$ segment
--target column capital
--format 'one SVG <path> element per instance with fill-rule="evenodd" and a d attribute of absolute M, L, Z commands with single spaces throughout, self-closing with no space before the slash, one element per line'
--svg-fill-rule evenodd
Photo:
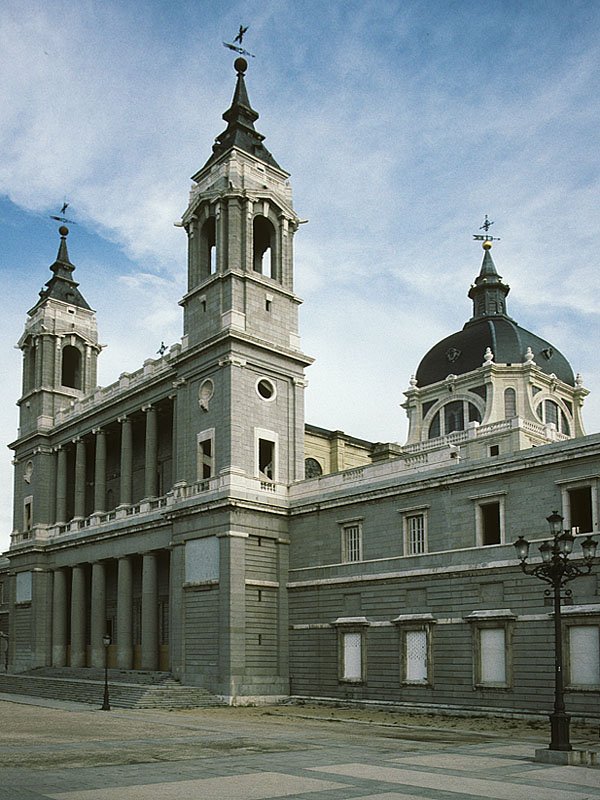
<path fill-rule="evenodd" d="M 152 411 L 152 410 L 156 411 L 156 404 L 148 403 L 149 404 L 142 405 L 141 410 L 144 412 Z"/>
<path fill-rule="evenodd" d="M 131 415 L 124 414 L 126 415 L 117 416 L 117 420 L 119 423 L 130 422 L 131 422 Z"/>
<path fill-rule="evenodd" d="M 99 434 L 105 435 L 106 433 L 105 429 L 104 429 L 100 427 L 97 427 L 92 429 L 92 433 L 95 435 L 101 435 Z"/>

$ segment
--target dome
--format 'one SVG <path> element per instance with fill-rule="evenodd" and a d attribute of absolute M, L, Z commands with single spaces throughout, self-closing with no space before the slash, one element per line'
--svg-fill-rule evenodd
<path fill-rule="evenodd" d="M 445 379 L 450 374 L 461 375 L 483 366 L 486 349 L 490 347 L 495 364 L 523 364 L 527 351 L 531 347 L 534 362 L 544 373 L 556 375 L 558 379 L 571 386 L 575 385 L 573 372 L 566 358 L 548 342 L 521 327 L 506 314 L 506 297 L 511 289 L 497 272 L 490 251 L 492 241 L 484 241 L 485 252 L 480 272 L 468 294 L 473 302 L 473 317 L 463 328 L 435 345 L 423 358 L 416 373 L 417 386 L 423 387 Z"/>
<path fill-rule="evenodd" d="M 422 387 L 443 380 L 450 374 L 460 375 L 481 367 L 484 362 L 484 354 L 488 346 L 494 355 L 494 362 L 500 364 L 520 364 L 524 362 L 527 349 L 531 347 L 536 365 L 544 372 L 548 374 L 554 373 L 564 383 L 574 386 L 575 382 L 573 372 L 566 358 L 548 342 L 521 327 L 507 316 L 482 317 L 467 323 L 462 330 L 447 337 L 433 347 L 423 358 L 416 373 L 417 386 Z"/>

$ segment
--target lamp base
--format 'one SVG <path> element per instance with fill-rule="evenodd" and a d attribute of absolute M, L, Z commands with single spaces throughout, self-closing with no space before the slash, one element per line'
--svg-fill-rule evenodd
<path fill-rule="evenodd" d="M 570 716 L 562 712 L 556 712 L 549 715 L 551 731 L 551 739 L 549 749 L 557 751 L 571 751 L 572 747 L 570 743 Z"/>

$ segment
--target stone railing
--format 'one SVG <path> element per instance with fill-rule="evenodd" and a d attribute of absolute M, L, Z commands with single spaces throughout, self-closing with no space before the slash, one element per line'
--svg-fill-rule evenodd
<path fill-rule="evenodd" d="M 54 419 L 55 425 L 59 425 L 83 413 L 88 413 L 94 408 L 108 401 L 130 392 L 133 388 L 137 388 L 147 381 L 160 375 L 171 368 L 171 363 L 181 351 L 181 345 L 175 343 L 163 357 L 156 359 L 147 359 L 144 363 L 143 367 L 132 373 L 125 372 L 120 375 L 119 380 L 105 387 L 98 387 L 91 393 L 79 399 L 73 399 L 67 408 L 57 411 Z"/>
<path fill-rule="evenodd" d="M 29 531 L 12 531 L 10 549 L 26 547 L 86 531 L 90 532 L 126 520 L 143 522 L 143 517 L 160 512 L 166 512 L 175 509 L 184 502 L 200 497 L 204 494 L 222 490 L 239 491 L 259 498 L 261 494 L 274 495 L 281 499 L 287 497 L 287 485 L 245 476 L 227 475 L 199 481 L 189 484 L 182 482 L 178 483 L 166 494 L 160 497 L 146 499 L 131 505 L 123 505 L 107 512 L 97 512 L 85 518 L 77 518 L 65 523 L 48 526 L 44 525 L 35 526 Z"/>

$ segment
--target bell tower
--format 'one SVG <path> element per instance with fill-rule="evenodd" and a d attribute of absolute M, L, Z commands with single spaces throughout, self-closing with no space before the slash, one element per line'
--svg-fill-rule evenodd
<path fill-rule="evenodd" d="M 96 320 L 95 314 L 83 297 L 73 276 L 75 267 L 70 261 L 67 246 L 68 227 L 62 225 L 59 229 L 60 242 L 56 260 L 50 267 L 52 276 L 40 293 L 38 302 L 29 310 L 24 332 L 17 346 L 23 351 L 23 372 L 22 395 L 18 403 L 20 410 L 20 436 L 50 429 L 54 423 L 54 415 L 72 401 L 88 393 L 97 385 L 97 357 L 101 348 L 98 344 Z"/>
<path fill-rule="evenodd" d="M 181 301 L 184 311 L 184 350 L 202 355 L 202 363 L 216 362 L 216 368 L 197 386 L 203 425 L 213 438 L 197 460 L 203 464 L 201 479 L 211 470 L 230 470 L 267 481 L 287 483 L 303 477 L 303 369 L 313 361 L 301 352 L 298 331 L 298 299 L 293 288 L 293 237 L 300 222 L 293 208 L 289 177 L 263 144 L 264 138 L 253 126 L 259 115 L 251 106 L 245 84 L 246 60 L 238 57 L 234 63 L 237 79 L 231 106 L 222 116 L 228 127 L 216 138 L 211 156 L 194 176 L 189 203 L 180 224 L 188 234 L 188 291 Z"/>

